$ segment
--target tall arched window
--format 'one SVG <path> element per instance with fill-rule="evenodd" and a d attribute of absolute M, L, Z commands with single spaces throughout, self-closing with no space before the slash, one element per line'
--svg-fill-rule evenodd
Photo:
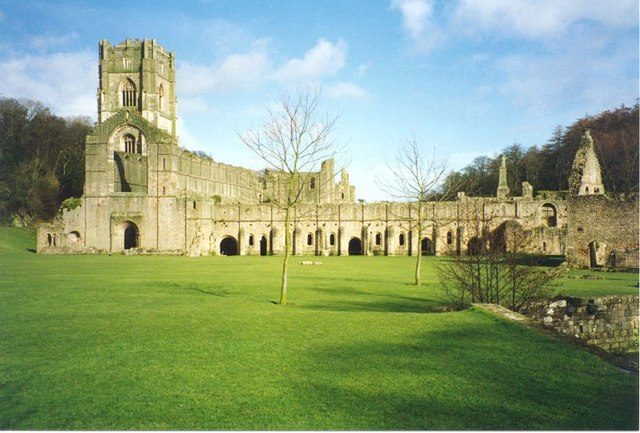
<path fill-rule="evenodd" d="M 315 178 L 311 178 L 310 183 L 310 189 L 314 189 L 315 187 Z"/>
<path fill-rule="evenodd" d="M 124 134 L 124 144 L 125 152 L 128 153 L 136 153 L 136 142 L 135 138 L 131 135 L 130 134 L 126 134 L 125 136 Z"/>
<path fill-rule="evenodd" d="M 452 231 L 448 231 L 447 234 L 447 244 L 451 245 L 453 242 L 453 233 Z"/>
<path fill-rule="evenodd" d="M 377 233 L 375 237 L 375 244 L 378 246 L 380 246 L 382 242 L 382 237 L 380 233 Z"/>
<path fill-rule="evenodd" d="M 557 214 L 556 209 L 551 203 L 546 203 L 541 206 L 540 214 L 541 212 L 541 220 L 542 224 L 551 227 L 557 227 Z"/>
<path fill-rule="evenodd" d="M 160 85 L 158 91 L 158 109 L 161 110 L 163 109 L 164 92 L 162 83 Z"/>
<path fill-rule="evenodd" d="M 122 106 L 127 107 L 131 106 L 132 107 L 137 106 L 137 95 L 136 88 L 133 82 L 129 79 L 125 79 L 121 86 L 121 98 Z"/>
<path fill-rule="evenodd" d="M 399 236 L 399 245 L 402 246 L 405 244 L 405 234 L 403 233 L 402 232 Z"/>
<path fill-rule="evenodd" d="M 333 234 L 330 234 L 329 242 L 331 246 L 334 246 L 335 244 L 335 234 L 331 233 Z"/>
<path fill-rule="evenodd" d="M 255 245 L 254 244 L 254 236 L 252 235 L 250 235 L 248 239 L 248 244 L 251 246 Z"/>
<path fill-rule="evenodd" d="M 313 236 L 312 234 L 308 234 L 307 239 L 307 245 L 309 245 L 309 246 L 313 245 Z"/>

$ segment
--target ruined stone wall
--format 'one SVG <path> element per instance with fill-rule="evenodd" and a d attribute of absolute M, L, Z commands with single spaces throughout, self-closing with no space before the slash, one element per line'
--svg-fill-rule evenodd
<path fill-rule="evenodd" d="M 378 255 L 416 255 L 420 248 L 428 254 L 466 254 L 472 239 L 498 229 L 507 222 L 516 222 L 531 233 L 535 240 L 549 239 L 548 253 L 563 254 L 565 216 L 563 203 L 553 203 L 560 211 L 557 217 L 559 227 L 540 226 L 540 208 L 546 201 L 501 200 L 490 198 L 465 198 L 459 201 L 424 203 L 422 208 L 423 218 L 422 232 L 419 236 L 415 220 L 417 209 L 416 203 L 360 203 L 301 205 L 295 209 L 289 229 L 292 233 L 293 249 L 294 254 L 317 255 L 346 255 L 351 254 Z M 203 254 L 208 253 L 219 254 L 221 240 L 231 237 L 238 243 L 238 254 L 260 254 L 259 239 L 266 238 L 268 254 L 279 254 L 282 250 L 285 235 L 284 212 L 276 207 L 268 204 L 256 205 L 246 204 L 214 205 L 209 208 L 190 209 L 189 224 L 193 229 L 211 227 L 211 233 L 191 233 L 187 236 L 192 239 L 202 239 L 203 244 L 196 248 Z"/>
<path fill-rule="evenodd" d="M 587 299 L 566 297 L 545 302 L 530 311 L 528 315 L 543 325 L 564 334 L 577 338 L 606 350 L 617 351 L 638 351 L 639 304 L 639 296 L 608 296 Z"/>
<path fill-rule="evenodd" d="M 186 191 L 197 195 L 212 196 L 217 196 L 222 199 L 230 199 L 256 204 L 259 200 L 259 179 L 258 172 L 244 168 L 221 163 L 208 159 L 201 158 L 189 152 L 178 150 L 177 154 L 172 159 L 172 164 L 169 169 L 176 172 L 175 191 Z"/>
<path fill-rule="evenodd" d="M 625 200 L 610 198 L 603 195 L 595 196 L 576 196 L 567 200 L 567 215 L 568 219 L 567 234 L 567 260 L 571 265 L 585 267 L 595 265 L 599 266 L 616 264 L 612 261 L 612 252 L 618 251 L 637 256 L 639 231 L 638 223 L 639 218 L 637 197 Z M 637 261 L 634 267 L 638 267 Z"/>

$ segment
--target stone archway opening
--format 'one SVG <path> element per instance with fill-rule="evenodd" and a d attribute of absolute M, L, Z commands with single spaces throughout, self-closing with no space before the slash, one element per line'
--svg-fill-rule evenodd
<path fill-rule="evenodd" d="M 606 244 L 597 241 L 589 242 L 589 260 L 591 268 L 596 268 L 605 265 L 606 259 Z"/>
<path fill-rule="evenodd" d="M 266 256 L 267 254 L 267 239 L 265 235 L 263 235 L 260 240 L 260 255 L 262 256 Z"/>
<path fill-rule="evenodd" d="M 467 247 L 468 255 L 478 255 L 482 253 L 483 249 L 483 242 L 480 238 L 476 237 L 472 237 L 469 241 Z"/>
<path fill-rule="evenodd" d="M 227 236 L 221 241 L 220 246 L 220 254 L 228 256 L 237 255 L 238 253 L 238 247 L 237 240 L 231 236 Z"/>
<path fill-rule="evenodd" d="M 126 221 L 124 224 L 123 238 L 124 248 L 125 250 L 139 247 L 139 230 L 136 224 L 130 221 Z"/>
<path fill-rule="evenodd" d="M 432 255 L 434 254 L 433 242 L 432 241 L 429 237 L 426 237 L 422 239 L 421 244 L 421 253 L 423 256 Z"/>
<path fill-rule="evenodd" d="M 348 247 L 348 255 L 362 255 L 362 244 L 361 240 L 357 237 L 353 237 L 349 242 Z"/>

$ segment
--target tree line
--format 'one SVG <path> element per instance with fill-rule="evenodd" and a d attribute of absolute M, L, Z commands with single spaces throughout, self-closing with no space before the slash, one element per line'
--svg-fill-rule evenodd
<path fill-rule="evenodd" d="M 568 127 L 556 126 L 548 141 L 542 145 L 525 148 L 518 143 L 504 148 L 503 153 L 506 157 L 508 172 L 508 182 L 511 194 L 519 196 L 522 192 L 522 181 L 528 181 L 537 190 L 565 191 L 569 188 L 568 181 L 574 157 L 585 129 L 590 130 L 594 141 L 595 150 L 600 162 L 605 190 L 609 193 L 626 193 L 638 191 L 639 138 L 638 133 L 639 123 L 638 119 L 639 109 L 638 104 L 631 107 L 622 106 L 613 110 L 608 110 L 593 116 L 586 116 L 576 121 Z M 470 195 L 483 196 L 494 196 L 498 183 L 500 156 L 482 156 L 474 159 L 472 163 L 461 170 L 452 172 L 444 179 L 444 189 L 462 191 Z"/>
<path fill-rule="evenodd" d="M 29 225 L 37 221 L 47 220 L 55 216 L 63 200 L 82 195 L 84 180 L 84 147 L 85 137 L 92 126 L 90 119 L 85 117 L 64 118 L 57 116 L 39 102 L 21 99 L 0 98 L 0 222 L 18 225 Z"/>

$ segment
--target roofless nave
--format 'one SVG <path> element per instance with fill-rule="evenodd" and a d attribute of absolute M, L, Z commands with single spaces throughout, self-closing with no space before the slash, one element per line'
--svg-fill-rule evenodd
<path fill-rule="evenodd" d="M 284 245 L 284 218 L 281 210 L 264 201 L 260 188 L 277 188 L 277 173 L 256 171 L 203 159 L 179 147 L 176 132 L 177 108 L 174 55 L 152 40 L 128 40 L 116 45 L 101 40 L 99 49 L 98 124 L 86 138 L 86 168 L 84 192 L 77 207 L 66 211 L 53 221 L 40 226 L 38 232 L 38 253 L 58 253 L 133 252 L 198 255 L 221 254 L 279 254 Z M 302 205 L 298 206 L 292 227 L 294 253 L 309 255 L 356 255 L 465 254 L 482 247 L 490 236 L 500 232 L 504 243 L 510 227 L 521 227 L 527 234 L 531 251 L 549 254 L 566 254 L 570 261 L 581 264 L 600 264 L 638 253 L 637 203 L 610 199 L 605 196 L 598 162 L 588 135 L 576 158 L 578 172 L 573 190 L 566 194 L 558 193 L 549 198 L 537 197 L 529 184 L 523 185 L 522 197 L 510 197 L 506 185 L 506 165 L 502 169 L 496 197 L 469 197 L 460 193 L 455 201 L 423 203 L 428 216 L 425 230 L 419 235 L 413 226 L 415 204 L 394 202 L 358 203 L 347 172 L 334 176 L 333 160 L 324 160 L 319 171 L 308 174 Z M 600 217 L 587 223 L 593 214 Z"/>

